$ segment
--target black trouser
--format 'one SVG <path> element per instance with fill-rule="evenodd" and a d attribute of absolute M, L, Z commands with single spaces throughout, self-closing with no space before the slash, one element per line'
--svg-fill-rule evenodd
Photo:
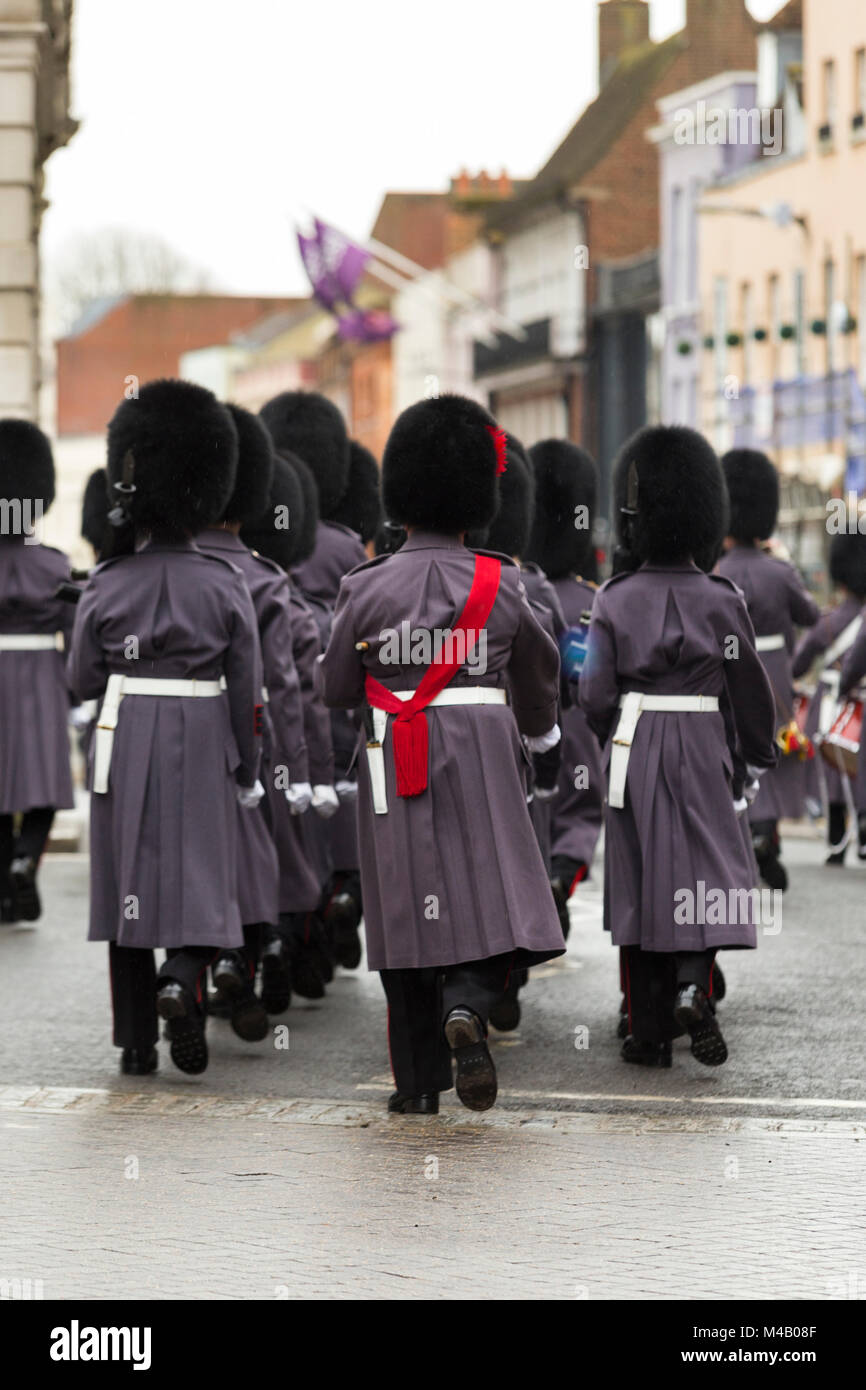
<path fill-rule="evenodd" d="M 243 926 L 244 946 L 237 948 L 232 948 L 219 952 L 220 957 L 230 956 L 237 960 L 252 985 L 255 980 L 257 968 L 261 958 L 262 948 L 266 934 L 275 931 L 274 927 L 265 923 L 256 923 Z"/>
<path fill-rule="evenodd" d="M 844 802 L 830 802 L 828 805 L 827 834 L 828 847 L 833 852 L 845 854 L 841 844 L 845 836 L 847 825 L 847 809 Z"/>
<path fill-rule="evenodd" d="M 156 992 L 159 986 L 169 981 L 178 982 L 188 990 L 201 1007 L 203 1000 L 203 983 L 205 972 L 218 953 L 213 947 L 167 948 L 165 961 L 157 973 L 153 949 L 122 947 L 115 942 L 109 942 L 109 963 L 114 1023 L 113 1038 L 115 1046 L 146 1051 L 158 1041 L 158 1018 L 156 1010 Z"/>
<path fill-rule="evenodd" d="M 676 1022 L 673 1012 L 677 992 L 683 985 L 696 984 L 710 997 L 712 989 L 712 968 L 716 951 L 712 949 L 699 952 L 652 952 L 630 945 L 621 951 L 621 968 L 629 1018 L 629 1031 L 636 1040 L 642 1042 L 665 1042 L 681 1035 L 683 1031 Z"/>
<path fill-rule="evenodd" d="M 454 1007 L 467 1007 L 478 1015 L 486 1030 L 490 1011 L 505 991 L 513 963 L 513 952 L 481 960 L 466 962 L 444 968 L 384 969 L 380 973 L 388 1004 L 388 1035 L 392 1070 L 397 1089 L 403 1096 L 448 1090 L 452 1087 L 451 1055 L 443 1030 L 444 1019 Z"/>
<path fill-rule="evenodd" d="M 9 888 L 9 868 L 14 858 L 31 858 L 38 862 L 42 855 L 53 823 L 55 807 L 37 807 L 23 813 L 17 837 L 14 832 L 14 818 L 12 814 L 0 814 L 0 893 Z"/>

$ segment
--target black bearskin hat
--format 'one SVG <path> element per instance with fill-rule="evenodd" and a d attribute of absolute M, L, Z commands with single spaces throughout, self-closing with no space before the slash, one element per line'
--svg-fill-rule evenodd
<path fill-rule="evenodd" d="M 134 489 L 126 509 L 134 527 L 165 537 L 193 534 L 221 518 L 235 485 L 238 454 L 238 436 L 230 414 L 209 390 L 193 383 L 171 379 L 157 379 L 142 386 L 138 399 L 124 399 L 108 425 L 108 484 L 123 483 L 126 462 L 131 462 Z M 123 495 L 110 488 L 112 504 Z"/>
<path fill-rule="evenodd" d="M 277 454 L 274 458 L 268 500 L 260 514 L 243 525 L 239 534 L 247 546 L 274 561 L 285 570 L 297 561 L 303 529 L 304 504 L 302 488 L 298 476 L 286 458 Z"/>
<path fill-rule="evenodd" d="M 47 511 L 55 497 L 55 477 L 51 446 L 45 434 L 32 422 L 15 418 L 0 419 L 0 498 L 6 501 L 41 506 L 43 513 Z"/>
<path fill-rule="evenodd" d="M 260 516 L 268 503 L 273 466 L 274 450 L 270 435 L 259 418 L 247 410 L 227 402 L 226 407 L 232 417 L 238 436 L 239 453 L 234 491 L 224 511 L 222 520 L 244 523 Z"/>
<path fill-rule="evenodd" d="M 271 435 L 277 452 L 289 452 L 299 455 L 312 471 L 319 494 L 319 513 L 322 519 L 331 519 L 348 486 L 350 461 L 348 436 L 344 420 L 336 405 L 319 393 L 303 391 L 283 392 L 266 403 L 260 411 L 260 417 Z"/>
<path fill-rule="evenodd" d="M 535 479 L 535 511 L 526 558 L 537 563 L 551 580 L 584 572 L 593 554 L 593 536 L 598 484 L 598 474 L 595 462 L 588 452 L 566 440 L 548 439 L 535 444 L 529 451 Z"/>
<path fill-rule="evenodd" d="M 300 564 L 312 555 L 316 545 L 319 516 L 318 493 L 313 475 L 306 462 L 296 455 L 288 451 L 282 451 L 281 456 L 294 472 L 301 488 L 302 506 L 301 522 L 296 540 L 297 544 L 297 551 L 293 558 L 293 564 Z"/>
<path fill-rule="evenodd" d="M 743 542 L 769 539 L 775 528 L 779 504 L 779 483 L 777 471 L 768 457 L 760 451 L 743 448 L 729 450 L 721 460 L 728 491 L 730 507 L 730 518 L 728 532 L 736 540 Z"/>
<path fill-rule="evenodd" d="M 497 503 L 497 473 L 499 462 L 495 421 L 486 409 L 474 401 L 458 395 L 446 394 L 439 397 L 421 400 L 403 411 L 393 426 L 383 455 L 382 476 L 384 503 L 389 519 L 406 526 L 419 526 L 444 534 L 454 534 L 486 526 L 495 514 Z"/>
<path fill-rule="evenodd" d="M 727 501 L 723 475 L 717 455 L 703 436 L 686 426 L 657 426 L 641 428 L 622 447 L 613 468 L 613 492 L 618 537 L 625 551 L 635 563 L 681 561 L 690 557 L 704 570 L 711 569 L 719 554 L 727 523 Z M 634 516 L 623 515 L 624 507 L 636 512 Z"/>
<path fill-rule="evenodd" d="M 328 519 L 347 526 L 356 531 L 365 545 L 375 537 L 382 518 L 380 471 L 373 454 L 354 439 L 350 443 L 350 465 L 348 486 L 338 506 Z"/>
<path fill-rule="evenodd" d="M 108 514 L 110 507 L 107 475 L 104 467 L 93 471 L 87 480 L 82 501 L 81 534 L 98 554 L 104 549 L 110 529 Z"/>
<path fill-rule="evenodd" d="M 866 535 L 855 533 L 851 534 L 843 533 L 833 537 L 830 548 L 829 565 L 830 576 L 835 585 L 844 587 L 859 598 L 866 598 Z"/>
<path fill-rule="evenodd" d="M 467 536 L 467 544 L 474 548 L 485 548 L 515 557 L 522 557 L 527 549 L 533 519 L 535 484 L 531 463 L 521 443 L 509 433 L 506 444 L 507 469 L 499 478 L 499 508 L 489 527 Z"/>

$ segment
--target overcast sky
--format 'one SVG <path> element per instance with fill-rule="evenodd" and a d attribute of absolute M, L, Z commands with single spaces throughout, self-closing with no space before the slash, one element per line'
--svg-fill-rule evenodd
<path fill-rule="evenodd" d="M 312 211 L 359 237 L 369 231 L 382 196 L 387 189 L 443 189 L 460 168 L 532 176 L 596 91 L 596 0 L 323 0 L 76 0 L 73 36 L 73 114 L 82 122 L 78 134 L 47 165 L 43 252 L 49 276 L 53 257 L 69 237 L 110 225 L 157 233 L 214 276 L 217 286 L 233 293 L 299 293 L 308 288 L 294 245 L 294 223 Z M 686 0 L 652 0 L 652 36 L 660 39 L 683 25 Z M 750 0 L 750 10 L 761 20 L 779 8 L 783 0 Z"/>

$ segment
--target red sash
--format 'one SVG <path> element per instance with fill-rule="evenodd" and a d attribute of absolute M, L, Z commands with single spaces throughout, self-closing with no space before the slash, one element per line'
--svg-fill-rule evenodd
<path fill-rule="evenodd" d="M 501 562 L 489 556 L 476 555 L 472 585 L 462 614 L 452 629 L 451 660 L 445 658 L 442 651 L 435 657 L 410 700 L 402 701 L 371 675 L 366 676 L 365 693 L 370 706 L 396 715 L 392 730 L 398 796 L 407 797 L 418 795 L 426 789 L 428 770 L 428 726 L 424 709 L 446 686 L 464 662 L 454 658 L 454 635 L 473 629 L 473 637 L 465 648 L 464 661 L 476 645 L 478 633 L 486 624 L 498 593 L 501 573 Z"/>

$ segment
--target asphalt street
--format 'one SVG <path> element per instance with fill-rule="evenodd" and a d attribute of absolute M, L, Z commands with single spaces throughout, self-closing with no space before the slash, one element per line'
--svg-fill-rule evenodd
<path fill-rule="evenodd" d="M 758 951 L 725 954 L 728 995 L 719 1011 L 732 1056 L 719 1070 L 700 1067 L 678 1041 L 670 1072 L 629 1068 L 619 1060 L 617 959 L 602 929 L 599 877 L 578 889 L 567 957 L 532 974 L 519 1031 L 493 1040 L 501 1087 L 498 1107 L 482 1117 L 465 1111 L 450 1092 L 438 1117 L 402 1119 L 384 1114 L 390 1082 L 381 987 L 367 971 L 340 972 L 321 1004 L 294 1003 L 265 1043 L 245 1045 L 221 1021 L 210 1024 L 211 1065 L 201 1078 L 175 1072 L 164 1045 L 156 1077 L 121 1078 L 111 1040 L 105 947 L 86 943 L 87 861 L 84 855 L 52 853 L 43 865 L 45 916 L 32 927 L 4 928 L 0 940 L 0 1175 L 8 1209 L 0 1238 L 0 1280 L 38 1279 L 46 1297 L 361 1298 L 477 1297 L 525 1298 L 866 1297 L 866 1261 L 863 1257 L 866 1096 L 861 992 L 866 868 L 824 869 L 822 843 L 803 827 L 785 846 L 792 879 L 779 932 L 762 936 Z M 676 1260 L 681 1224 L 712 1206 L 713 1257 L 696 1270 Z"/>

